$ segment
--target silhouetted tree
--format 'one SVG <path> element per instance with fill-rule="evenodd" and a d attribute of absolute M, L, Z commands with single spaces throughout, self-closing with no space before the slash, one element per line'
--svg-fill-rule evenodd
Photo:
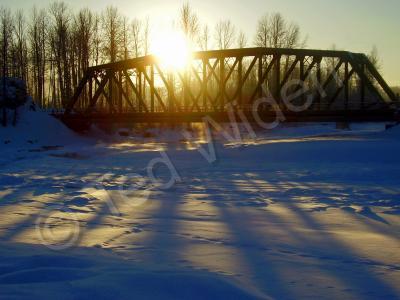
<path fill-rule="evenodd" d="M 14 77 L 20 78 L 26 82 L 27 80 L 27 71 L 28 73 L 27 67 L 28 63 L 27 54 L 27 49 L 26 26 L 26 22 L 24 14 L 22 10 L 18 10 L 15 15 L 15 24 L 14 37 L 15 35 L 14 41 L 15 55 L 14 59 L 16 67 Z"/>
<path fill-rule="evenodd" d="M 143 24 L 143 45 L 144 55 L 148 55 L 150 50 L 150 29 L 151 31 L 150 24 L 150 20 L 147 16 Z"/>
<path fill-rule="evenodd" d="M 270 32 L 269 15 L 265 15 L 260 18 L 258 22 L 255 40 L 255 45 L 261 47 L 267 47 L 269 46 Z"/>
<path fill-rule="evenodd" d="M 202 29 L 201 33 L 199 34 L 198 41 L 199 48 L 204 51 L 205 51 L 209 50 L 210 46 L 210 42 L 211 40 L 210 35 L 210 31 L 208 25 L 205 25 Z"/>
<path fill-rule="evenodd" d="M 10 57 L 10 53 L 13 41 L 12 42 L 13 37 L 13 33 L 14 27 L 12 15 L 10 10 L 5 8 L 0 8 L 0 23 L 1 35 L 0 39 L 1 43 L 1 49 L 2 75 L 4 78 L 9 76 Z"/>
<path fill-rule="evenodd" d="M 287 22 L 279 12 L 271 15 L 267 14 L 261 17 L 258 22 L 254 44 L 259 47 L 274 48 L 297 48 L 305 46 L 305 39 L 301 41 L 300 27 L 296 24 Z M 268 79 L 268 83 L 271 90 L 277 90 L 280 83 L 276 82 L 276 78 L 271 75 Z M 288 55 L 281 64 L 283 72 L 286 73 L 291 62 L 291 59 Z M 274 69 L 278 67 L 275 65 Z"/>
<path fill-rule="evenodd" d="M 2 108 L 2 122 L 3 126 L 7 126 L 6 95 L 6 77 L 9 76 L 9 54 L 12 42 L 13 21 L 10 9 L 0 8 L 0 18 L 1 40 L 1 45 L 2 51 L 1 49 L 2 56 L 1 54 L 2 68 L 2 100 L 1 104 Z"/>
<path fill-rule="evenodd" d="M 30 46 L 29 51 L 32 70 L 32 82 L 34 98 L 38 102 L 39 106 L 43 106 L 44 102 L 45 84 L 45 76 L 46 66 L 47 52 L 46 41 L 48 37 L 48 18 L 47 14 L 45 10 L 39 10 L 34 6 L 31 17 L 31 22 L 29 23 L 28 30 L 29 42 Z"/>
<path fill-rule="evenodd" d="M 101 44 L 102 40 L 101 29 L 101 18 L 99 14 L 95 14 L 94 16 L 93 14 L 93 31 L 91 45 L 92 43 L 92 60 L 94 65 L 99 65 L 101 60 Z"/>
<path fill-rule="evenodd" d="M 71 49 L 74 49 L 71 46 L 71 38 L 70 25 L 72 17 L 68 8 L 64 2 L 54 2 L 50 7 L 51 25 L 50 32 L 50 42 L 52 54 L 56 63 L 57 75 L 60 93 L 63 105 L 70 99 L 72 91 L 72 85 L 71 81 L 72 77 L 70 65 L 70 61 Z"/>
<path fill-rule="evenodd" d="M 247 45 L 247 38 L 244 32 L 242 31 L 241 31 L 238 36 L 237 43 L 238 44 L 238 48 L 245 48 Z"/>
<path fill-rule="evenodd" d="M 122 38 L 122 32 L 121 28 L 122 24 L 122 18 L 118 11 L 117 7 L 110 6 L 106 8 L 106 9 L 102 16 L 102 25 L 104 37 L 103 44 L 103 49 L 105 57 L 107 57 L 109 62 L 116 62 L 120 54 Z"/>
<path fill-rule="evenodd" d="M 83 73 L 90 65 L 90 59 L 92 46 L 91 43 L 93 41 L 94 23 L 94 18 L 92 13 L 89 9 L 85 8 L 85 9 L 80 10 L 75 18 L 75 38 L 77 42 L 77 55 L 79 64 L 78 65 L 78 74 L 80 78 L 83 74 Z"/>
<path fill-rule="evenodd" d="M 179 24 L 181 29 L 185 35 L 188 41 L 194 44 L 199 32 L 199 28 L 200 28 L 198 17 L 196 13 L 194 12 L 189 3 L 187 3 L 182 6 L 180 13 L 180 17 Z"/>
<path fill-rule="evenodd" d="M 121 31 L 122 29 L 121 35 L 121 39 L 122 53 L 121 57 L 125 60 L 127 60 L 130 56 L 131 42 L 129 34 L 129 21 L 127 17 L 125 15 L 123 18 L 122 16 L 121 27 Z"/>
<path fill-rule="evenodd" d="M 232 47 L 235 41 L 235 36 L 236 30 L 233 24 L 230 20 L 225 20 L 227 21 L 221 21 L 216 25 L 215 30 L 215 38 L 218 49 L 228 49 Z"/>
<path fill-rule="evenodd" d="M 280 13 L 276 13 L 271 16 L 267 14 L 261 17 L 258 22 L 255 39 L 255 45 L 261 47 L 286 48 L 296 48 L 305 46 L 305 39 L 301 41 L 301 36 L 300 29 L 298 25 L 294 23 L 288 23 Z"/>
<path fill-rule="evenodd" d="M 142 33 L 142 22 L 138 19 L 136 18 L 132 20 L 131 25 L 131 35 L 133 50 L 133 57 L 139 57 L 141 54 L 143 46 Z"/>
<path fill-rule="evenodd" d="M 376 46 L 374 45 L 370 52 L 369 52 L 367 56 L 370 61 L 378 71 L 379 69 L 380 71 L 381 67 L 380 60 L 378 50 Z"/>

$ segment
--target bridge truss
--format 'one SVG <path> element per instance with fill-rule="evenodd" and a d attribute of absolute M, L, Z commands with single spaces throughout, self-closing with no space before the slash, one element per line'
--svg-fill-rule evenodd
<path fill-rule="evenodd" d="M 347 116 L 359 117 L 363 119 L 386 118 L 397 109 L 399 102 L 396 96 L 366 55 L 342 51 L 304 50 L 298 49 L 249 48 L 242 49 L 196 52 L 183 70 L 172 70 L 165 68 L 156 56 L 148 56 L 89 68 L 79 84 L 72 99 L 68 103 L 63 118 L 79 118 L 111 120 L 115 119 L 142 122 L 150 122 L 168 119 L 194 121 L 206 115 L 212 115 L 223 119 L 229 110 L 246 112 L 262 111 L 266 115 L 272 113 L 273 105 L 259 105 L 261 99 L 272 99 L 277 106 L 291 118 L 300 121 L 315 117 L 325 119 L 330 116 L 334 119 Z M 292 106 L 298 107 L 306 105 L 302 111 L 293 111 Z"/>

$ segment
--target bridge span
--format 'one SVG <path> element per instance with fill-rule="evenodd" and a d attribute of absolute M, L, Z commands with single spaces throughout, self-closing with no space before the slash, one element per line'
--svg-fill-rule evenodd
<path fill-rule="evenodd" d="M 156 56 L 148 56 L 92 67 L 86 71 L 73 96 L 68 102 L 65 113 L 55 115 L 71 126 L 85 124 L 89 122 L 127 122 L 131 123 L 172 122 L 198 122 L 207 115 L 220 122 L 230 120 L 234 116 L 238 122 L 245 116 L 250 122 L 259 117 L 265 120 L 276 119 L 277 110 L 285 116 L 284 121 L 383 121 L 395 119 L 399 106 L 399 100 L 366 55 L 344 51 L 334 51 L 299 49 L 249 48 L 240 49 L 194 52 L 190 60 L 184 68 L 174 70 L 164 67 Z"/>

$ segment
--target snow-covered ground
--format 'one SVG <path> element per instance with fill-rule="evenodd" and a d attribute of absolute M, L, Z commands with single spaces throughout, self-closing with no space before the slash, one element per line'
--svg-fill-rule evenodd
<path fill-rule="evenodd" d="M 271 131 L 256 131 L 257 139 L 246 138 L 242 143 L 227 141 L 220 135 L 215 143 L 216 161 L 209 164 L 212 148 L 202 143 L 201 133 L 193 143 L 181 136 L 178 129 L 160 129 L 135 131 L 135 138 L 116 138 L 111 141 L 80 137 L 66 129 L 56 121 L 39 114 L 27 113 L 17 128 L 0 129 L 0 298 L 115 299 L 220 299 L 272 298 L 277 299 L 400 299 L 400 127 L 385 131 L 384 124 L 352 125 L 352 131 L 336 130 L 334 124 L 285 125 Z"/>

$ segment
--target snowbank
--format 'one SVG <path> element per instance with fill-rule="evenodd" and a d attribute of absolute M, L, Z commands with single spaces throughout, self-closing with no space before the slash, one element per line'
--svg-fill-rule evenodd
<path fill-rule="evenodd" d="M 69 129 L 61 122 L 47 113 L 42 111 L 36 110 L 30 99 L 25 105 L 17 109 L 18 113 L 18 121 L 15 127 L 10 124 L 6 127 L 0 126 L 0 150 L 2 154 L 0 157 L 0 166 L 14 162 L 23 159 L 29 159 L 38 156 L 42 151 L 49 155 L 51 151 L 66 151 L 67 146 L 72 152 L 74 148 L 92 144 L 92 139 L 80 136 Z"/>
<path fill-rule="evenodd" d="M 18 109 L 18 122 L 16 126 L 0 127 L 0 148 L 9 148 L 29 146 L 33 145 L 36 147 L 74 144 L 84 139 L 82 138 L 70 130 L 58 120 L 51 116 L 47 112 L 43 112 L 35 109 L 31 100 L 22 107 Z"/>

